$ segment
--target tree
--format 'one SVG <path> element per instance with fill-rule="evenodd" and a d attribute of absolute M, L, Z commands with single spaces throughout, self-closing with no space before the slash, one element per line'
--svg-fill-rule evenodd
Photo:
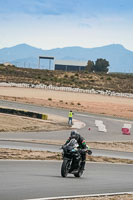
<path fill-rule="evenodd" d="M 108 69 L 109 65 L 109 62 L 105 59 L 99 58 L 101 59 L 97 59 L 94 66 L 94 71 L 97 72 L 108 72 L 109 68 Z"/>
<path fill-rule="evenodd" d="M 90 60 L 88 60 L 86 68 L 86 71 L 91 72 L 94 70 L 94 62 Z"/>

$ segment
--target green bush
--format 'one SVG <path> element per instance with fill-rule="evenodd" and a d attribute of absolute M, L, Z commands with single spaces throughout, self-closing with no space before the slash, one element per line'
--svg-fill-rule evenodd
<path fill-rule="evenodd" d="M 75 76 L 79 77 L 79 74 L 77 73 L 75 73 Z"/>
<path fill-rule="evenodd" d="M 68 78 L 68 75 L 66 74 L 65 73 L 64 78 Z"/>
<path fill-rule="evenodd" d="M 106 81 L 107 80 L 112 80 L 111 77 L 107 77 Z"/>
<path fill-rule="evenodd" d="M 75 78 L 74 75 L 71 75 L 70 78 L 73 79 Z"/>

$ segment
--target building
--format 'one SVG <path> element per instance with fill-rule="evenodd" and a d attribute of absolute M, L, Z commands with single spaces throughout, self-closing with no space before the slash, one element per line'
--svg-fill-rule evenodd
<path fill-rule="evenodd" d="M 79 61 L 75 61 L 63 60 L 55 60 L 54 62 L 55 70 L 71 71 L 81 71 L 85 70 L 87 63 L 87 61 L 81 61 L 83 62 Z"/>

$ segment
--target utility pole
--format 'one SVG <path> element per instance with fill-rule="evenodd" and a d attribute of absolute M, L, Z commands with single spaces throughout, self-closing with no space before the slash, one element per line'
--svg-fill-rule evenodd
<path fill-rule="evenodd" d="M 39 56 L 38 68 L 40 69 L 40 58 Z"/>

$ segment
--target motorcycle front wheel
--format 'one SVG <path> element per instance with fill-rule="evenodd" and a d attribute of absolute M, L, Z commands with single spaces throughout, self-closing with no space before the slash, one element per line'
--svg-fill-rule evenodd
<path fill-rule="evenodd" d="M 76 177 L 81 177 L 83 173 L 83 170 L 79 170 L 78 172 L 73 175 Z"/>
<path fill-rule="evenodd" d="M 69 162 L 70 164 L 69 160 L 63 160 L 62 166 L 61 169 L 61 173 L 62 177 L 66 177 L 69 171 Z"/>

